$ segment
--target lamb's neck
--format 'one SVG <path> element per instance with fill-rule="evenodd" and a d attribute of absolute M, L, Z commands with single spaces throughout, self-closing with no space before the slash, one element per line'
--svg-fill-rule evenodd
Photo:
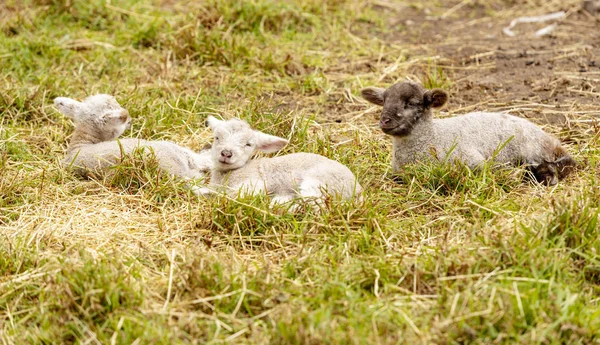
<path fill-rule="evenodd" d="M 87 128 L 76 128 L 72 136 L 69 144 L 67 150 L 68 152 L 86 145 L 96 144 L 104 141 L 99 134 L 92 130 Z"/>
<path fill-rule="evenodd" d="M 409 144 L 413 142 L 418 143 L 422 142 L 423 138 L 430 138 L 434 130 L 434 124 L 433 120 L 431 116 L 427 116 L 423 118 L 418 122 L 414 125 L 411 131 L 408 135 L 402 136 L 393 136 L 393 141 L 398 143 Z"/>
<path fill-rule="evenodd" d="M 233 179 L 237 181 L 241 179 L 243 180 L 249 176 L 258 177 L 263 178 L 263 171 L 270 160 L 264 158 L 262 159 L 255 159 L 251 160 L 245 165 L 237 169 L 229 170 L 221 170 L 215 167 L 211 171 L 211 184 L 218 185 L 228 184 L 228 179 Z"/>
<path fill-rule="evenodd" d="M 220 185 L 222 184 L 224 180 L 226 180 L 228 175 L 230 174 L 231 170 L 227 171 L 219 170 L 215 168 L 214 167 L 211 171 L 211 178 L 210 183 L 214 185 Z"/>
<path fill-rule="evenodd" d="M 432 143 L 431 141 L 435 134 L 434 122 L 430 118 L 420 119 L 419 123 L 415 124 L 410 134 L 403 136 L 392 136 L 393 144 L 392 167 L 395 172 L 400 171 L 404 165 L 413 161 L 420 155 L 427 152 L 430 148 Z"/>

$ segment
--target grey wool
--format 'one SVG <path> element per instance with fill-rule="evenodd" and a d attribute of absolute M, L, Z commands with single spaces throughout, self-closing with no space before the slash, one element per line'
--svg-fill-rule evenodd
<path fill-rule="evenodd" d="M 434 157 L 438 159 L 461 160 L 471 168 L 476 168 L 491 158 L 499 165 L 526 165 L 538 181 L 546 184 L 553 185 L 570 173 L 576 165 L 559 140 L 550 135 L 528 120 L 504 113 L 476 112 L 444 119 L 434 119 L 432 109 L 441 107 L 448 101 L 448 94 L 440 89 L 427 90 L 420 85 L 412 82 L 399 82 L 386 89 L 370 87 L 361 90 L 361 94 L 367 101 L 383 107 L 379 124 L 382 131 L 392 137 L 393 145 L 392 168 L 398 173 L 406 164 Z"/>

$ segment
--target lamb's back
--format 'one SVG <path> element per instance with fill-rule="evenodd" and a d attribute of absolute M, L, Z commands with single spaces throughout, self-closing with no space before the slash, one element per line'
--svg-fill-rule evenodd
<path fill-rule="evenodd" d="M 147 153 L 153 152 L 158 162 L 160 168 L 172 174 L 182 177 L 187 177 L 191 178 L 195 177 L 201 171 L 209 170 L 209 157 L 201 157 L 189 149 L 167 141 L 149 141 L 141 139 L 131 138 L 125 138 L 118 141 L 110 141 L 94 144 L 82 146 L 68 152 L 64 160 L 65 164 L 75 167 L 77 172 L 78 171 L 85 175 L 85 170 L 95 171 L 104 170 L 118 163 L 124 154 L 129 155 L 136 149 L 144 150 Z"/>
<path fill-rule="evenodd" d="M 268 178 L 271 188 L 283 190 L 296 187 L 304 181 L 308 180 L 319 181 L 331 191 L 342 191 L 348 196 L 352 195 L 354 190 L 359 194 L 362 189 L 355 176 L 348 167 L 339 162 L 317 154 L 309 153 L 296 153 L 275 157 L 263 160 L 262 165 L 263 175 Z M 293 185 L 290 185 L 290 180 Z"/>
<path fill-rule="evenodd" d="M 522 160 L 532 163 L 540 163 L 542 159 L 554 159 L 549 154 L 553 146 L 560 145 L 557 139 L 553 138 L 531 122 L 525 119 L 503 113 L 476 112 L 450 118 L 434 120 L 434 134 L 433 139 L 436 147 L 451 148 L 455 143 L 455 148 L 451 155 L 464 158 L 469 165 L 478 165 L 482 159 L 490 159 L 496 153 L 495 161 L 499 163 L 513 163 Z M 496 151 L 503 145 L 502 150 Z"/>
<path fill-rule="evenodd" d="M 117 141 L 109 141 L 86 145 L 73 149 L 68 151 L 63 161 L 66 165 L 72 165 L 78 168 L 83 168 L 91 170 L 101 170 L 116 164 L 122 156 L 122 153 L 129 154 L 136 148 L 145 145 L 146 141 L 141 139 L 128 138 Z"/>

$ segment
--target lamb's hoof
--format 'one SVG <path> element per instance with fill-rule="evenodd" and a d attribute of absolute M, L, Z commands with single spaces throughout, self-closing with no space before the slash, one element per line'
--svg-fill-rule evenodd
<path fill-rule="evenodd" d="M 394 174 L 390 177 L 393 182 L 394 182 L 401 185 L 405 184 L 403 176 L 400 174 Z"/>
<path fill-rule="evenodd" d="M 208 196 L 213 193 L 210 189 L 205 187 L 201 187 L 193 186 L 191 189 L 193 193 L 199 196 L 207 197 Z"/>
<path fill-rule="evenodd" d="M 558 178 L 556 175 L 552 175 L 545 178 L 544 183 L 545 184 L 549 186 L 554 186 L 558 184 Z"/>
<path fill-rule="evenodd" d="M 530 169 L 534 176 L 537 182 L 549 186 L 555 186 L 558 182 L 558 168 L 556 162 L 544 162 L 536 166 L 530 168 Z"/>
<path fill-rule="evenodd" d="M 564 178 L 570 174 L 575 170 L 577 169 L 577 163 L 572 157 L 568 156 L 563 156 L 558 159 L 554 162 L 557 168 L 557 172 L 560 179 Z"/>

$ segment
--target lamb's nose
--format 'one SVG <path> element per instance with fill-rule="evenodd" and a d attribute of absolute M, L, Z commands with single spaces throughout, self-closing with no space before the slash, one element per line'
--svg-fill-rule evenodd
<path fill-rule="evenodd" d="M 222 150 L 221 152 L 221 156 L 229 158 L 233 157 L 232 156 L 232 152 L 229 150 Z"/>
<path fill-rule="evenodd" d="M 391 121 L 391 119 L 387 118 L 382 118 L 380 121 L 380 125 L 384 126 L 390 123 Z"/>

